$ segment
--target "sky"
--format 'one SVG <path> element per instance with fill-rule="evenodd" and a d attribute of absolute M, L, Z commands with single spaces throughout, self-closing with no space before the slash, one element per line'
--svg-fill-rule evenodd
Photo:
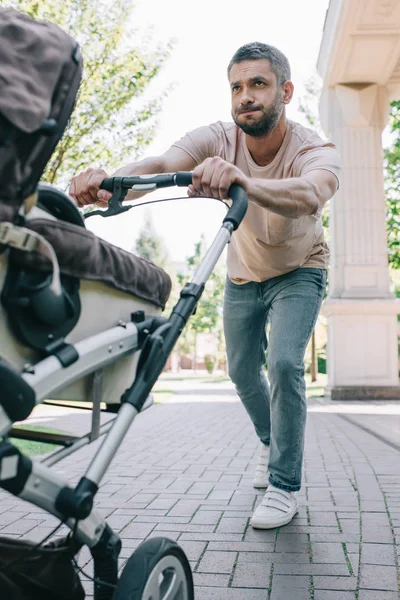
<path fill-rule="evenodd" d="M 154 156 L 167 150 L 175 141 L 194 128 L 220 120 L 230 121 L 230 92 L 226 72 L 227 66 L 233 54 L 241 45 L 255 40 L 274 45 L 286 54 L 291 65 L 295 94 L 286 114 L 289 118 L 305 124 L 304 118 L 298 110 L 299 99 L 305 94 L 304 84 L 316 74 L 316 66 L 329 0 L 253 0 L 249 3 L 237 0 L 138 0 L 127 26 L 134 36 L 151 36 L 151 45 L 164 44 L 174 38 L 174 49 L 163 70 L 152 84 L 149 93 L 155 96 L 172 84 L 173 88 L 164 102 L 155 139 L 145 151 L 143 157 Z M 137 207 L 120 216 L 108 218 L 94 217 L 87 220 L 87 227 L 110 242 L 127 250 L 133 248 L 147 211 L 150 211 L 156 230 L 164 240 L 173 261 L 182 261 L 193 252 L 194 245 L 203 233 L 210 242 L 219 229 L 226 210 L 220 202 L 204 199 L 185 199 L 157 204 L 151 207 Z M 185 188 L 167 188 L 146 196 L 146 200 L 185 195 Z M 121 152 L 121 166 L 131 160 Z"/>

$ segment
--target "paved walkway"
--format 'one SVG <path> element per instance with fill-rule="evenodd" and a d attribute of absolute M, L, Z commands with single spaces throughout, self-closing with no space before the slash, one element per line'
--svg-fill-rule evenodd
<path fill-rule="evenodd" d="M 155 536 L 166 536 L 176 540 L 184 549 L 193 568 L 197 600 L 399 600 L 400 496 L 400 407 L 398 403 L 341 405 L 319 400 L 310 400 L 305 453 L 304 484 L 300 495 L 300 512 L 289 525 L 278 530 L 256 531 L 249 526 L 249 519 L 261 496 L 251 485 L 256 458 L 257 442 L 249 421 L 230 384 L 201 384 L 185 381 L 175 385 L 177 393 L 168 403 L 155 405 L 137 418 L 106 475 L 96 503 L 123 540 L 121 565 L 142 540 Z M 54 527 L 55 519 L 36 508 L 2 492 L 0 496 L 0 535 L 24 536 L 38 541 Z M 46 406 L 36 410 L 33 421 L 79 434 L 87 431 L 90 415 L 87 411 L 73 411 Z M 98 446 L 98 442 L 59 464 L 57 469 L 77 481 Z M 79 561 L 90 571 L 89 554 L 85 549 Z M 85 587 L 91 595 L 91 585 L 85 582 Z M 165 382 L 165 387 L 171 389 L 172 382 Z"/>

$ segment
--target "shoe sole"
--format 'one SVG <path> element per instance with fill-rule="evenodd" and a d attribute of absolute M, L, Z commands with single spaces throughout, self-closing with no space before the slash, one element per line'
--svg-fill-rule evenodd
<path fill-rule="evenodd" d="M 265 480 L 262 480 L 260 483 L 257 479 L 257 477 L 254 477 L 253 482 L 253 484 L 252 484 L 255 489 L 263 489 L 268 487 L 269 485 L 269 472 L 268 472 Z"/>
<path fill-rule="evenodd" d="M 299 507 L 297 507 L 295 511 L 289 517 L 288 515 L 285 519 L 278 521 L 280 522 L 271 523 L 271 522 L 267 524 L 263 521 L 252 518 L 250 522 L 251 526 L 256 529 L 272 529 L 283 526 L 291 522 L 295 515 L 298 513 Z"/>
<path fill-rule="evenodd" d="M 253 487 L 256 489 L 264 489 L 268 487 L 269 483 L 270 482 L 260 483 L 254 483 L 253 481 Z"/>

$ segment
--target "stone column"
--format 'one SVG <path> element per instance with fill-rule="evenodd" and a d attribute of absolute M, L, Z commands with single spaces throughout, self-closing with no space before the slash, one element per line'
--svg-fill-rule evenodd
<path fill-rule="evenodd" d="M 328 319 L 328 382 L 327 391 L 333 398 L 400 397 L 398 372 L 397 315 L 400 311 L 399 303 L 390 290 L 386 234 L 382 144 L 381 133 L 386 123 L 389 106 L 386 87 L 373 84 L 347 84 L 326 88 L 322 94 L 320 110 L 322 123 L 327 135 L 337 146 L 342 158 L 343 168 L 340 188 L 330 204 L 330 243 L 332 254 L 329 282 L 329 295 L 321 311 Z"/>

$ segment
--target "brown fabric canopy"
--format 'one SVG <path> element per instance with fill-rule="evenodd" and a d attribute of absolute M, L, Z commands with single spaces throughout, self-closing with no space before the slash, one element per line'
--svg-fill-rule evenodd
<path fill-rule="evenodd" d="M 67 55 L 71 56 L 77 43 L 56 25 L 43 21 L 33 20 L 17 11 L 0 8 L 0 113 L 4 116 L 16 127 L 26 133 L 31 133 L 39 129 L 44 119 L 50 115 L 52 103 L 52 92 L 55 88 L 60 77 L 64 65 L 60 57 Z"/>

